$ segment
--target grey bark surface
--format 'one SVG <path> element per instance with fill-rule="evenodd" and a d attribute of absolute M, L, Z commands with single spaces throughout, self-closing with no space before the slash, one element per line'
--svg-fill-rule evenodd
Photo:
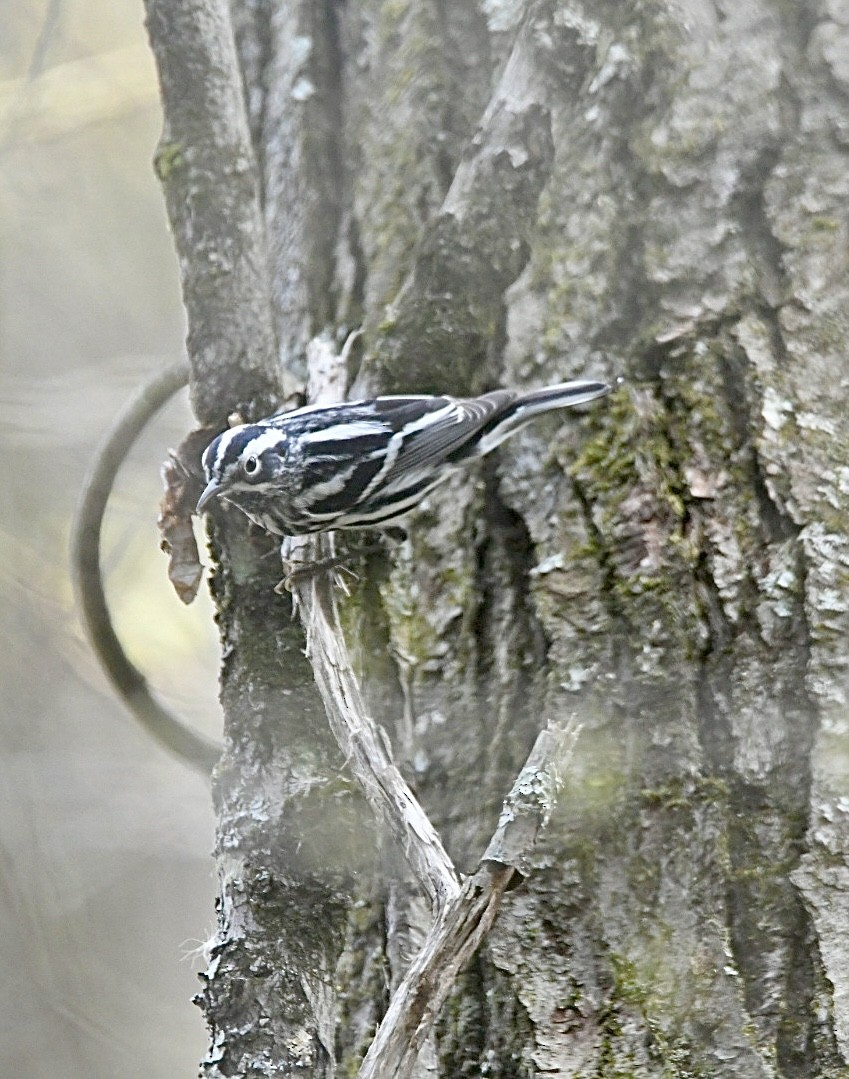
<path fill-rule="evenodd" d="M 520 887 L 506 893 L 491 933 L 442 1009 L 427 1066 L 437 1076 L 844 1076 L 849 1073 L 847 614 L 849 610 L 849 362 L 846 358 L 849 230 L 849 9 L 845 2 L 682 4 L 438 2 L 252 3 L 234 5 L 243 102 L 233 58 L 180 50 L 191 8 L 227 22 L 222 6 L 147 2 L 162 77 L 170 152 L 159 157 L 184 276 L 199 419 L 212 423 L 297 384 L 312 335 L 364 326 L 357 388 L 467 392 L 499 384 L 531 386 L 579 375 L 626 376 L 615 396 L 580 419 L 542 422 L 518 436 L 492 461 L 431 496 L 399 549 L 383 551 L 354 536 L 343 540 L 360 574 L 339 613 L 367 699 L 458 869 L 476 868 L 514 778 L 542 726 L 574 715 L 582 726 L 560 799 Z M 387 934 L 408 884 L 398 851 L 385 846 L 330 737 L 285 599 L 270 591 L 279 574 L 235 514 L 222 514 L 214 533 L 223 550 L 215 584 L 224 645 L 223 692 L 228 747 L 218 774 L 220 925 L 202 1002 L 215 1034 L 207 1075 L 356 1075 L 407 956 Z M 208 236 L 225 233 L 227 257 L 219 275 L 188 205 L 210 212 Z M 194 128 L 205 114 L 224 127 Z"/>

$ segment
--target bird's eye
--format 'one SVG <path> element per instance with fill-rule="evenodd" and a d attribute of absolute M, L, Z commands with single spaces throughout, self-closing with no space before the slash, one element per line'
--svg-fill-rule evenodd
<path fill-rule="evenodd" d="M 254 456 L 250 456 L 243 462 L 243 470 L 248 477 L 255 476 L 259 471 L 260 465 L 258 458 Z"/>

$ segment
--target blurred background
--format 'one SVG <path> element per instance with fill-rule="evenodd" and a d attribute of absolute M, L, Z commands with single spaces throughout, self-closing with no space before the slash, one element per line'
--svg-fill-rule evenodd
<path fill-rule="evenodd" d="M 182 355 L 184 330 L 175 259 L 151 162 L 161 125 L 157 91 L 139 0 L 5 0 L 0 17 L 0 432 L 2 443 L 0 542 L 0 677 L 3 687 L 0 723 L 0 1058 L 7 1076 L 123 1079 L 192 1076 L 206 1045 L 202 1018 L 190 1002 L 202 962 L 192 953 L 213 929 L 213 823 L 206 784 L 150 742 L 111 694 L 81 635 L 68 574 L 69 526 L 85 471 L 111 419 L 144 376 Z M 114 616 L 129 652 L 161 697 L 208 734 L 217 737 L 216 640 L 206 589 L 193 608 L 184 608 L 169 589 L 156 529 L 160 462 L 192 423 L 185 400 L 167 408 L 134 450 L 116 489 L 107 519 L 104 559 Z"/>

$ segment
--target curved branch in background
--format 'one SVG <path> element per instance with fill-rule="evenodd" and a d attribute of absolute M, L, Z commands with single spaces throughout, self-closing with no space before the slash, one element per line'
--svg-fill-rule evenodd
<path fill-rule="evenodd" d="M 155 699 L 141 673 L 128 658 L 113 626 L 104 590 L 101 566 L 101 534 L 104 514 L 117 472 L 134 442 L 154 414 L 180 389 L 188 383 L 189 370 L 185 362 L 166 368 L 144 383 L 119 414 L 98 451 L 86 480 L 73 525 L 71 549 L 71 571 L 82 622 L 90 643 L 113 687 L 146 732 L 164 748 L 185 763 L 208 776 L 220 756 L 220 747 L 192 729 Z"/>

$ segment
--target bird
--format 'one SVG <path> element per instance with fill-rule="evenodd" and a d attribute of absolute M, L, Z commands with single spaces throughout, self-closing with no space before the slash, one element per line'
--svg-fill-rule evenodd
<path fill-rule="evenodd" d="M 311 405 L 277 413 L 257 422 L 236 426 L 215 437 L 201 457 L 206 483 L 195 512 L 204 513 L 218 498 L 232 504 L 267 532 L 286 537 L 345 529 L 385 529 L 405 517 L 428 493 L 466 463 L 486 455 L 540 414 L 593 401 L 610 392 L 609 384 L 581 378 L 529 391 L 498 389 L 473 397 L 425 395 L 390 395 L 329 405 Z"/>

